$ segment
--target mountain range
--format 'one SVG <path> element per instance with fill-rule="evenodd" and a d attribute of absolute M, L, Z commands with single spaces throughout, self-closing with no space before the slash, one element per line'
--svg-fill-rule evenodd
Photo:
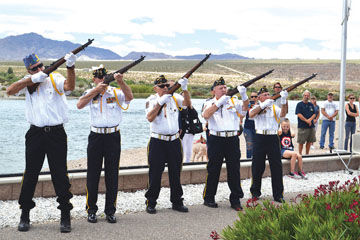
<path fill-rule="evenodd" d="M 23 57 L 34 52 L 42 59 L 58 59 L 81 45 L 67 41 L 60 41 L 48 39 L 36 33 L 28 33 L 14 36 L 10 36 L 0 39 L 0 60 L 22 60 Z M 162 53 L 154 52 L 131 52 L 123 57 L 110 50 L 102 48 L 89 46 L 83 51 L 77 54 L 80 60 L 134 60 L 139 58 L 140 56 L 145 55 L 147 60 L 152 59 L 174 59 L 195 60 L 204 58 L 204 54 L 199 54 L 187 56 L 173 56 Z M 209 60 L 225 60 L 246 59 L 250 59 L 240 55 L 228 53 L 217 55 L 213 54 Z"/>

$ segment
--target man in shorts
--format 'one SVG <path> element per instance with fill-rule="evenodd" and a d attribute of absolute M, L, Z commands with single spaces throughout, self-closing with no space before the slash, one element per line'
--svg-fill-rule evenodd
<path fill-rule="evenodd" d="M 306 142 L 306 153 L 308 156 L 312 143 L 316 141 L 315 131 L 313 119 L 316 117 L 314 106 L 310 101 L 309 103 L 310 96 L 310 92 L 306 89 L 303 94 L 303 100 L 297 104 L 295 113 L 298 117 L 298 137 L 297 142 L 299 145 L 299 154 L 302 155 L 303 146 Z"/>

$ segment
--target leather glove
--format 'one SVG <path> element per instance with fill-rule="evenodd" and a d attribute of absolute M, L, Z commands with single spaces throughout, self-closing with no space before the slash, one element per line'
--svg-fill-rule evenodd
<path fill-rule="evenodd" d="M 279 102 L 283 105 L 287 103 L 286 102 L 288 96 L 288 92 L 285 90 L 284 90 L 280 92 L 281 97 L 281 101 Z"/>
<path fill-rule="evenodd" d="M 226 103 L 230 98 L 230 96 L 224 95 L 222 97 L 215 101 L 215 104 L 218 108 Z"/>
<path fill-rule="evenodd" d="M 183 91 L 187 90 L 188 79 L 184 77 L 185 78 L 181 78 L 180 80 L 178 80 L 179 85 L 180 84 Z"/>
<path fill-rule="evenodd" d="M 40 83 L 45 81 L 45 80 L 48 76 L 48 75 L 41 71 L 35 74 L 31 75 L 31 81 L 34 83 Z"/>
<path fill-rule="evenodd" d="M 157 100 L 160 106 L 164 105 L 164 104 L 169 102 L 172 96 L 171 94 L 166 94 L 162 96 Z"/>
<path fill-rule="evenodd" d="M 238 90 L 240 95 L 241 95 L 242 100 L 245 101 L 249 98 L 248 97 L 246 93 L 246 87 L 239 85 L 238 87 L 237 85 L 237 90 Z"/>
<path fill-rule="evenodd" d="M 76 57 L 77 58 L 71 51 L 70 53 L 66 54 L 64 58 L 66 61 L 66 66 L 70 68 L 71 67 L 73 67 L 76 61 Z"/>
<path fill-rule="evenodd" d="M 268 99 L 266 100 L 263 102 L 262 102 L 259 104 L 261 109 L 263 109 L 270 106 L 274 103 L 274 100 L 272 99 Z"/>

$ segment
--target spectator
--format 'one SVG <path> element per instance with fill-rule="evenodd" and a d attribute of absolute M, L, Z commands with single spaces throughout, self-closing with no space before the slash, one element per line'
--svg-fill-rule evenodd
<path fill-rule="evenodd" d="M 283 88 L 280 82 L 276 82 L 273 86 L 273 88 L 274 94 L 272 95 L 280 94 L 280 93 L 283 89 Z M 274 103 L 276 103 L 274 104 L 281 108 L 282 107 L 281 102 L 281 98 L 277 98 L 279 99 L 276 99 Z M 288 112 L 288 101 L 286 101 L 286 115 Z M 280 119 L 282 120 L 285 118 Z"/>
<path fill-rule="evenodd" d="M 246 115 L 246 117 L 244 125 L 244 135 L 246 142 L 246 157 L 248 158 L 252 158 L 253 146 L 253 141 L 256 133 L 255 128 L 255 124 L 253 118 L 249 118 L 249 110 Z M 257 92 L 251 92 L 250 99 L 249 107 L 250 109 L 255 105 L 257 104 L 257 100 L 258 96 Z"/>
<path fill-rule="evenodd" d="M 295 136 L 295 134 L 291 133 L 290 126 L 290 122 L 288 118 L 284 118 L 284 119 L 281 123 L 281 128 L 278 132 L 279 137 L 281 146 L 281 157 L 285 158 L 290 160 L 290 170 L 289 177 L 296 179 L 307 179 L 306 175 L 303 170 L 302 165 L 303 167 L 302 156 L 294 151 L 294 148 L 292 140 Z M 298 162 L 298 172 L 295 171 L 295 169 L 296 159 Z"/>
<path fill-rule="evenodd" d="M 329 92 L 327 96 L 327 101 L 323 104 L 321 108 L 322 118 L 321 137 L 320 142 L 320 149 L 324 149 L 325 139 L 326 134 L 328 127 L 329 129 L 329 145 L 328 145 L 331 152 L 333 148 L 334 150 L 334 144 L 333 139 L 334 141 L 335 123 L 336 117 L 338 113 L 338 106 L 337 104 L 333 102 L 333 93 Z"/>
<path fill-rule="evenodd" d="M 348 140 L 350 136 L 350 151 L 352 151 L 352 134 L 354 134 L 356 129 L 356 117 L 360 116 L 359 115 L 359 112 L 357 106 L 354 104 L 355 98 L 354 94 L 350 94 L 348 97 L 349 101 L 349 103 L 345 105 L 346 118 L 345 129 L 345 135 L 344 150 L 347 150 L 348 148 Z"/>
<path fill-rule="evenodd" d="M 317 104 L 316 100 L 316 96 L 311 96 L 311 100 L 310 100 L 311 102 L 314 106 L 314 108 L 316 116 L 313 121 L 315 128 L 315 135 L 316 137 L 316 133 L 318 126 L 319 122 L 318 122 L 320 115 L 320 108 Z M 311 145 L 311 149 L 314 149 L 313 142 Z"/>
<path fill-rule="evenodd" d="M 306 154 L 309 154 L 311 144 L 316 141 L 315 130 L 314 126 L 313 119 L 315 119 L 315 112 L 313 104 L 309 101 L 310 97 L 310 93 L 307 89 L 303 93 L 303 100 L 297 104 L 296 108 L 296 112 L 295 112 L 298 117 L 298 137 L 297 141 L 299 145 L 299 154 L 302 155 L 303 146 L 306 142 Z"/>

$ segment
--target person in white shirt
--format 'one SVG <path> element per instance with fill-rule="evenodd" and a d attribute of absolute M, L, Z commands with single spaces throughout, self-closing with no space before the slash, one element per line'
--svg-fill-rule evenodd
<path fill-rule="evenodd" d="M 22 79 L 10 85 L 7 89 L 7 95 L 14 95 L 20 92 L 25 92 L 26 98 L 26 118 L 30 125 L 30 127 L 25 136 L 26 165 L 22 183 L 19 201 L 20 207 L 22 211 L 18 228 L 19 231 L 28 231 L 30 228 L 30 219 L 29 214 L 31 209 L 35 207 L 35 202 L 32 200 L 40 172 L 46 155 L 48 160 L 52 180 L 59 204 L 58 208 L 61 212 L 60 232 L 71 232 L 70 211 L 73 207 L 69 200 L 73 197 L 70 191 L 71 186 L 67 174 L 67 136 L 63 126 L 64 123 L 68 122 L 68 108 L 65 95 L 70 93 L 75 87 L 75 66 L 76 56 L 72 53 L 66 54 L 64 58 L 66 60 L 67 74 L 66 80 L 60 73 L 52 72 L 49 76 L 43 72 L 44 67 L 37 55 L 33 53 L 25 57 L 23 60 L 29 74 Z M 38 84 L 35 92 L 30 93 L 28 87 L 35 86 L 33 85 Z"/>
<path fill-rule="evenodd" d="M 146 199 L 146 212 L 150 214 L 156 214 L 155 208 L 161 187 L 161 179 L 165 166 L 167 162 L 170 187 L 170 200 L 172 203 L 172 209 L 181 212 L 188 212 L 188 208 L 183 203 L 183 192 L 180 180 L 180 174 L 182 166 L 182 159 L 183 159 L 181 142 L 179 138 L 179 111 L 191 105 L 190 96 L 187 90 L 187 79 L 183 78 L 178 81 L 183 91 L 183 96 L 175 93 L 172 95 L 167 93 L 170 86 L 164 75 L 160 75 L 154 82 L 154 88 L 155 94 L 146 99 L 146 117 L 150 124 L 150 140 L 148 146 L 149 183 L 149 187 L 145 195 Z"/>
<path fill-rule="evenodd" d="M 226 95 L 227 91 L 225 81 L 222 77 L 213 83 L 214 98 L 209 99 L 205 102 L 204 109 L 202 114 L 204 118 L 208 123 L 209 134 L 207 139 L 208 153 L 207 177 L 203 195 L 204 205 L 213 208 L 217 208 L 218 206 L 215 200 L 223 159 L 225 158 L 226 163 L 228 184 L 231 192 L 229 198 L 231 207 L 237 211 L 242 209 L 240 199 L 244 196 L 240 181 L 240 159 L 241 155 L 239 145 L 239 141 L 238 132 L 240 128 L 240 115 L 245 115 L 248 108 L 249 102 L 245 87 L 241 86 L 237 87 L 243 101 L 239 101 L 236 97 L 231 97 Z"/>
<path fill-rule="evenodd" d="M 254 106 L 249 113 L 249 117 L 254 118 L 256 134 L 255 134 L 253 150 L 252 171 L 252 183 L 250 191 L 254 199 L 258 199 L 261 195 L 261 182 L 263 174 L 265 170 L 265 161 L 267 155 L 271 173 L 273 198 L 276 202 L 284 202 L 283 193 L 284 189 L 283 182 L 281 155 L 279 138 L 277 134 L 281 118 L 285 116 L 287 108 L 286 105 L 288 93 L 285 91 L 280 91 L 281 99 L 281 108 L 275 105 L 274 100 L 272 100 L 266 87 L 262 87 L 258 93 L 258 98 L 259 104 Z"/>
<path fill-rule="evenodd" d="M 325 101 L 321 107 L 321 111 L 322 115 L 321 119 L 322 119 L 321 133 L 320 144 L 320 149 L 324 149 L 325 139 L 327 129 L 329 129 L 329 146 L 328 144 L 330 151 L 334 148 L 334 139 L 335 125 L 336 117 L 338 113 L 338 106 L 337 104 L 333 102 L 333 93 L 329 92 L 327 96 L 327 101 Z"/>
<path fill-rule="evenodd" d="M 120 88 L 116 88 L 109 86 L 103 82 L 107 72 L 105 67 L 102 64 L 98 67 L 93 67 L 93 81 L 97 86 L 89 90 L 85 91 L 83 95 L 79 100 L 77 104 L 78 109 L 82 109 L 86 106 L 90 106 L 91 130 L 88 138 L 87 157 L 87 182 L 86 186 L 87 194 L 86 208 L 88 215 L 88 222 L 97 223 L 96 213 L 98 209 L 97 203 L 98 187 L 103 163 L 104 161 L 105 173 L 106 197 L 104 212 L 106 216 L 106 220 L 110 223 L 116 223 L 115 210 L 116 212 L 116 202 L 118 190 L 118 181 L 119 165 L 121 149 L 121 138 L 119 125 L 122 120 L 122 111 L 127 110 L 130 102 L 134 98 L 131 89 L 123 79 L 123 75 L 119 73 L 113 75 Z"/>

